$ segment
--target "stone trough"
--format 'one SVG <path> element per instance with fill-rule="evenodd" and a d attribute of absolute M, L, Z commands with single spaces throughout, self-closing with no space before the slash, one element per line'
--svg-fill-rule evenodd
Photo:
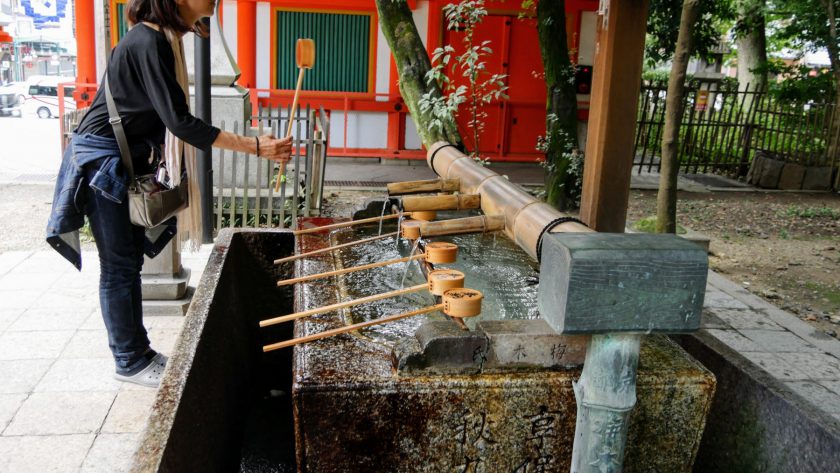
<path fill-rule="evenodd" d="M 224 231 L 220 234 L 195 297 L 133 465 L 133 471 L 294 471 L 432 471 L 568 471 L 575 423 L 575 400 L 571 382 L 579 377 L 586 337 L 559 336 L 542 320 L 496 320 L 488 313 L 467 333 L 445 318 L 422 323 L 416 333 L 390 344 L 361 335 L 344 335 L 276 352 L 261 353 L 262 345 L 292 337 L 291 324 L 259 329 L 258 320 L 334 302 L 345 288 L 330 281 L 299 284 L 295 290 L 276 287 L 276 280 L 290 276 L 271 262 L 292 253 L 296 241 L 289 231 Z M 625 471 L 691 471 L 714 390 L 714 376 L 664 336 L 651 336 L 643 343 L 638 372 L 638 403 L 631 417 Z M 329 314 L 297 321 L 294 331 L 297 336 L 344 325 L 341 315 Z M 333 267 L 336 262 L 322 258 L 297 262 L 298 272 L 311 273 Z M 329 239 L 317 234 L 297 238 L 298 252 L 329 244 Z"/>

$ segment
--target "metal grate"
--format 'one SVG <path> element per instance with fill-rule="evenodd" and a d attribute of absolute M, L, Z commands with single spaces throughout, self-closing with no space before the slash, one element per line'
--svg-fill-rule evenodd
<path fill-rule="evenodd" d="M 385 188 L 388 182 L 364 181 L 336 180 L 329 180 L 324 182 L 324 185 L 330 187 L 355 187 L 378 188 Z"/>

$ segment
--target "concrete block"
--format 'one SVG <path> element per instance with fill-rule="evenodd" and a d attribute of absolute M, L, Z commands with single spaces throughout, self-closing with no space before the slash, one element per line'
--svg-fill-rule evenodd
<path fill-rule="evenodd" d="M 476 328 L 486 335 L 488 342 L 487 358 L 482 372 L 497 372 L 533 369 L 554 369 L 566 367 L 579 367 L 583 365 L 589 336 L 574 336 L 557 334 L 544 320 L 495 320 L 478 322 Z"/>
<path fill-rule="evenodd" d="M 58 357 L 74 333 L 73 329 L 60 331 L 46 331 L 6 332 L 0 336 L 0 360 L 21 360 L 44 359 L 54 359 Z"/>
<path fill-rule="evenodd" d="M 809 378 L 800 371 L 794 369 L 791 365 L 784 361 L 784 355 L 780 354 L 764 352 L 741 352 L 740 354 L 775 378 L 785 381 L 805 380 Z"/>
<path fill-rule="evenodd" d="M 764 155 L 758 152 L 755 156 L 751 164 L 748 172 L 746 178 L 747 183 L 754 185 L 757 185 L 761 174 L 764 161 L 766 159 Z"/>
<path fill-rule="evenodd" d="M 796 190 L 801 189 L 807 167 L 798 164 L 790 163 L 785 163 L 782 170 L 777 188 L 784 190 Z"/>
<path fill-rule="evenodd" d="M 142 278 L 142 296 L 144 301 L 149 300 L 176 300 L 181 298 L 185 295 L 190 275 L 190 271 L 183 267 L 180 272 L 174 275 L 144 275 Z"/>
<path fill-rule="evenodd" d="M 23 393 L 28 393 L 32 391 L 36 385 L 53 363 L 53 359 L 45 359 L 43 360 L 26 360 L 0 361 L 0 390 L 0 394 Z"/>
<path fill-rule="evenodd" d="M 801 372 L 812 380 L 835 380 L 840 379 L 840 360 L 830 355 L 822 353 L 784 353 L 783 359 L 795 369 Z"/>
<path fill-rule="evenodd" d="M 99 473 L 129 471 L 133 454 L 137 446 L 138 434 L 133 433 L 110 434 L 106 433 L 97 436 L 84 461 L 80 473 Z"/>
<path fill-rule="evenodd" d="M 91 434 L 71 435 L 27 436 L 0 437 L 0 466 L 5 471 L 19 473 L 69 473 L 78 472 L 96 436 Z"/>
<path fill-rule="evenodd" d="M 417 344 L 409 342 L 403 342 L 398 349 L 394 350 L 395 367 L 403 374 L 473 374 L 479 372 L 486 358 L 487 346 L 487 340 L 482 332 L 461 330 L 453 321 L 427 321 L 415 333 Z"/>
<path fill-rule="evenodd" d="M 765 158 L 761 168 L 761 172 L 759 176 L 757 176 L 757 181 L 756 185 L 759 187 L 773 189 L 777 188 L 784 163 L 781 161 Z"/>
<path fill-rule="evenodd" d="M 837 394 L 814 382 L 808 381 L 792 381 L 784 384 L 789 388 L 823 411 L 836 414 L 840 412 L 840 395 Z"/>
<path fill-rule="evenodd" d="M 794 334 L 786 331 L 741 329 L 739 332 L 755 342 L 761 347 L 763 351 L 782 353 L 787 352 L 818 352 L 819 349 L 803 340 Z"/>
<path fill-rule="evenodd" d="M 831 188 L 832 176 L 832 167 L 806 167 L 801 189 L 806 190 L 828 190 Z"/>
<path fill-rule="evenodd" d="M 765 351 L 755 342 L 734 330 L 723 330 L 711 329 L 705 331 L 710 335 L 730 348 L 739 352 L 758 352 Z"/>
<path fill-rule="evenodd" d="M 726 323 L 729 327 L 737 329 L 752 329 L 775 330 L 783 330 L 783 328 L 771 320 L 766 314 L 749 310 L 732 309 L 724 308 L 717 308 L 708 311 L 713 312 L 719 319 Z"/>
<path fill-rule="evenodd" d="M 15 417 L 4 432 L 4 435 L 55 435 L 96 433 L 100 429 L 117 392 L 90 392 L 81 397 L 78 393 L 62 392 L 52 392 L 50 393 L 34 393 L 23 403 Z"/>
<path fill-rule="evenodd" d="M 630 331 L 681 332 L 696 330 L 699 325 L 706 285 L 708 258 L 706 252 L 698 246 L 674 235 L 655 234 L 549 233 L 543 239 L 542 258 L 538 302 L 541 315 L 555 331 L 566 334 L 588 334 Z"/>

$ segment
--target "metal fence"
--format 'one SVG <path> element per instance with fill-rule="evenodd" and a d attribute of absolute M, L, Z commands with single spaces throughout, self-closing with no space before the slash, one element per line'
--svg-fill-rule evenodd
<path fill-rule="evenodd" d="M 839 137 L 833 131 L 832 124 L 836 114 L 834 103 L 797 103 L 775 99 L 764 90 L 757 90 L 749 86 L 739 91 L 736 85 L 725 83 L 694 82 L 686 88 L 682 101 L 683 110 L 679 138 L 678 158 L 681 173 L 711 173 L 739 177 L 746 176 L 755 153 L 760 151 L 771 155 L 777 160 L 811 166 L 840 166 L 835 148 Z M 640 97 L 635 140 L 635 165 L 638 171 L 659 171 L 662 136 L 664 125 L 667 84 L 643 84 Z"/>
<path fill-rule="evenodd" d="M 308 108 L 297 112 L 293 120 L 293 154 L 286 171 L 286 179 L 281 181 L 279 192 L 275 193 L 274 186 L 278 166 L 273 162 L 245 153 L 220 150 L 214 161 L 214 181 L 216 186 L 214 212 L 217 228 L 230 227 L 295 227 L 299 216 L 317 215 L 320 211 L 323 195 L 323 186 L 329 131 L 329 120 L 323 109 L 317 112 Z M 260 108 L 249 123 L 221 123 L 221 129 L 248 136 L 270 133 L 274 136 L 285 136 L 288 129 L 290 109 Z"/>

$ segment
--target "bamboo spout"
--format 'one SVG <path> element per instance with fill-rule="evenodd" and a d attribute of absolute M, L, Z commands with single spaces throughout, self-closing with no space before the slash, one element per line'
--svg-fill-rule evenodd
<path fill-rule="evenodd" d="M 396 196 L 422 193 L 443 192 L 457 192 L 460 187 L 460 179 L 435 179 L 432 180 L 397 182 L 387 184 L 387 188 L 389 196 Z"/>
<path fill-rule="evenodd" d="M 456 210 L 477 209 L 481 206 L 481 200 L 479 195 L 473 194 L 461 194 L 457 195 L 416 196 L 407 196 L 402 199 L 402 207 L 404 211 Z"/>

